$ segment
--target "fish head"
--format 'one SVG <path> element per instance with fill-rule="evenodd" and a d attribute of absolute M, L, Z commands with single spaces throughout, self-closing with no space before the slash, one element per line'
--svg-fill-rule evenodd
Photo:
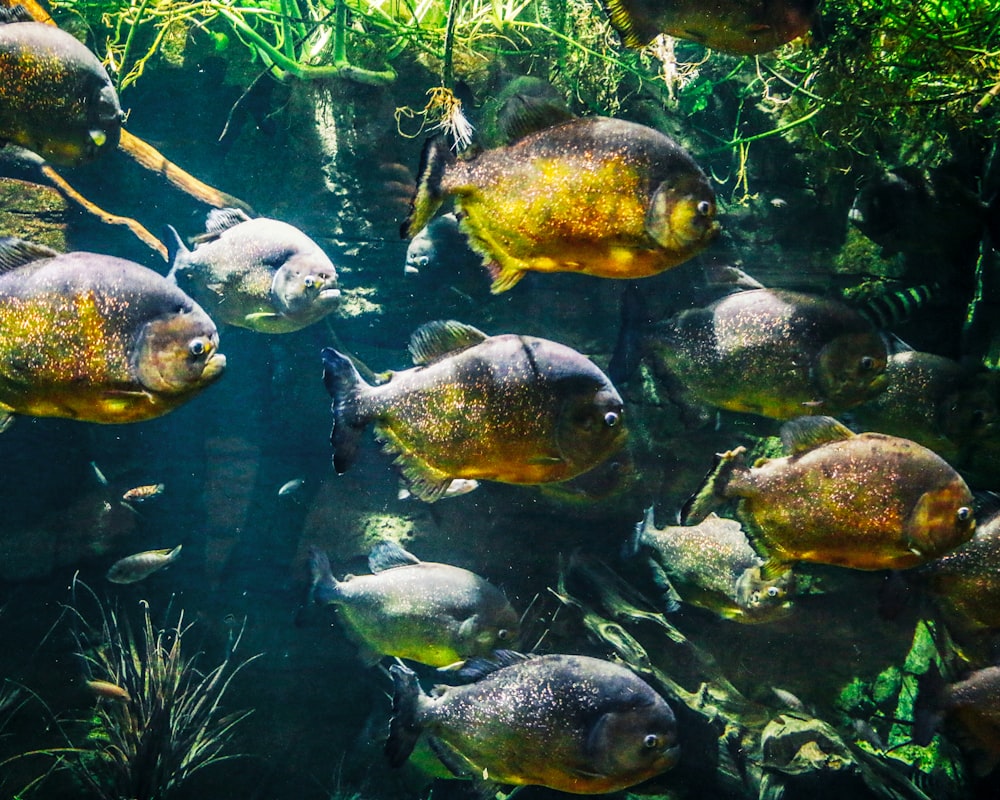
<path fill-rule="evenodd" d="M 715 220 L 716 208 L 715 194 L 704 175 L 699 172 L 690 172 L 663 181 L 654 192 L 645 219 L 645 227 L 648 234 L 663 249 L 686 258 L 707 246 L 718 233 L 721 225 Z"/>
<path fill-rule="evenodd" d="M 503 598 L 501 603 L 492 608 L 485 608 L 462 623 L 459 634 L 463 642 L 463 654 L 485 656 L 497 649 L 512 649 L 516 647 L 520 633 L 520 621 L 516 613 Z"/>
<path fill-rule="evenodd" d="M 103 152 L 114 150 L 119 144 L 124 116 L 116 92 L 103 70 L 101 74 L 90 75 L 83 92 L 73 107 L 66 125 L 54 125 L 44 131 L 40 141 L 29 143 L 29 147 L 50 162 L 60 166 L 77 166 L 94 160 Z"/>
<path fill-rule="evenodd" d="M 667 703 L 656 694 L 651 698 L 644 694 L 628 702 L 616 705 L 599 716 L 589 731 L 585 751 L 595 772 L 603 776 L 633 776 L 637 782 L 670 769 L 678 762 L 679 752 L 676 717 Z"/>
<path fill-rule="evenodd" d="M 772 580 L 765 578 L 762 574 L 760 566 L 746 568 L 737 580 L 736 587 L 736 602 L 749 618 L 762 621 L 777 618 L 791 612 L 792 608 L 791 599 L 795 589 L 794 573 L 789 569 Z"/>
<path fill-rule="evenodd" d="M 405 256 L 404 275 L 415 275 L 434 261 L 436 257 L 436 246 L 426 226 L 409 242 Z"/>
<path fill-rule="evenodd" d="M 624 403 L 617 389 L 607 380 L 602 381 L 586 376 L 561 379 L 559 389 L 562 401 L 556 431 L 556 447 L 566 462 L 578 468 L 577 473 L 584 472 L 595 466 L 616 451 L 624 444 L 627 434 L 624 416 Z"/>
<path fill-rule="evenodd" d="M 935 558 L 971 539 L 975 531 L 976 523 L 971 492 L 963 479 L 956 474 L 952 479 L 923 493 L 918 500 L 906 523 L 907 542 L 913 552 L 924 560 Z"/>
<path fill-rule="evenodd" d="M 888 354 L 884 339 L 873 329 L 846 333 L 834 338 L 819 350 L 816 365 L 816 377 L 823 399 L 830 402 L 834 409 L 848 408 L 871 399 L 883 391 L 887 384 L 886 370 L 888 362 Z"/>
<path fill-rule="evenodd" d="M 332 312 L 339 301 L 340 293 L 335 266 L 317 245 L 306 248 L 296 248 L 279 254 L 272 262 L 278 267 L 273 278 L 271 292 L 276 308 L 287 317 L 313 322 Z"/>
<path fill-rule="evenodd" d="M 166 312 L 144 324 L 138 334 L 133 345 L 131 360 L 132 369 L 139 383 L 150 393 L 156 395 L 184 395 L 201 389 L 220 377 L 226 365 L 226 357 L 218 352 L 219 338 L 216 326 L 204 311 L 190 299 L 185 299 Z"/>

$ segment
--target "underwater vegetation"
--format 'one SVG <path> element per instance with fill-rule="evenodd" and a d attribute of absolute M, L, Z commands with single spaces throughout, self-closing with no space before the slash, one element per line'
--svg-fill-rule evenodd
<path fill-rule="evenodd" d="M 56 719 L 54 728 L 67 744 L 17 754 L 4 763 L 27 758 L 49 760 L 48 768 L 23 794 L 42 792 L 55 774 L 67 772 L 83 795 L 104 800 L 149 800 L 173 796 L 196 772 L 239 755 L 228 751 L 234 730 L 253 710 L 223 711 L 224 698 L 234 678 L 258 656 L 236 661 L 233 654 L 240 640 L 237 634 L 222 661 L 205 672 L 199 667 L 200 651 L 191 652 L 192 623 L 185 623 L 183 609 L 165 628 L 154 625 L 148 602 L 141 602 L 140 624 L 136 631 L 125 612 L 103 606 L 93 591 L 80 581 L 74 581 L 74 601 L 66 610 L 89 689 L 95 699 L 92 717 L 71 721 Z M 96 622 L 85 619 L 78 594 L 92 602 L 97 608 Z M 9 704 L 18 696 L 8 693 Z"/>

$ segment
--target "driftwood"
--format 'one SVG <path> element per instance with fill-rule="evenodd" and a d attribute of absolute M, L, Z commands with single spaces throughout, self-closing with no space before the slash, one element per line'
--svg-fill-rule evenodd
<path fill-rule="evenodd" d="M 803 710 L 774 709 L 748 699 L 724 676 L 712 656 L 700 649 L 610 568 L 598 561 L 575 555 L 561 567 L 556 595 L 564 605 L 576 610 L 588 634 L 672 701 L 682 730 L 682 751 L 696 753 L 686 762 L 682 755 L 678 779 L 701 786 L 703 796 L 740 797 L 749 800 L 780 800 L 789 789 L 797 796 L 809 786 L 840 786 L 843 796 L 892 800 L 930 800 L 929 796 L 907 778 L 899 762 L 876 756 L 842 737 L 835 727 Z M 669 787 L 670 773 L 660 779 Z"/>

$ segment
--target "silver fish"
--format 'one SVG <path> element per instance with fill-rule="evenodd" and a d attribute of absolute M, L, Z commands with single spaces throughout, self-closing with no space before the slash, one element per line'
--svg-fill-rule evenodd
<path fill-rule="evenodd" d="M 179 545 L 172 549 L 166 549 L 146 551 L 128 556 L 117 561 L 109 570 L 106 576 L 109 581 L 121 584 L 133 583 L 144 579 L 155 572 L 171 564 L 178 558 L 183 545 Z"/>

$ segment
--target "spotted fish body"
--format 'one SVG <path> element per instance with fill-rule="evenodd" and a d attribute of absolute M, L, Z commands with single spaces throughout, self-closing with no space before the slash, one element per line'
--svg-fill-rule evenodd
<path fill-rule="evenodd" d="M 474 656 L 486 656 L 497 647 L 512 645 L 518 634 L 519 618 L 501 591 L 475 573 L 448 564 L 420 561 L 397 545 L 385 541 L 373 550 L 369 560 L 371 575 L 349 575 L 339 582 L 333 578 L 326 555 L 314 549 L 310 560 L 314 581 L 313 597 L 318 602 L 336 606 L 340 617 L 362 648 L 362 656 L 371 663 L 386 655 L 409 659 L 436 667 L 447 666 Z"/>
<path fill-rule="evenodd" d="M 413 494 L 427 501 L 439 499 L 455 479 L 489 480 L 519 484 L 538 484 L 568 480 L 596 466 L 624 444 L 623 400 L 608 379 L 587 357 L 564 345 L 539 338 L 509 334 L 491 337 L 467 325 L 452 321 L 429 323 L 416 331 L 410 345 L 417 367 L 394 373 L 387 383 L 373 387 L 364 382 L 348 358 L 328 347 L 323 351 L 325 385 L 332 397 L 334 468 L 342 474 L 354 459 L 361 430 L 372 421 L 387 450 L 395 455 Z"/>
<path fill-rule="evenodd" d="M 678 759 L 676 720 L 669 706 L 651 687 L 624 666 L 586 656 L 554 655 L 515 658 L 516 654 L 504 653 L 498 664 L 481 668 L 481 677 L 470 685 L 442 687 L 431 697 L 421 692 L 413 672 L 398 665 L 390 668 L 395 686 L 392 721 L 386 751 L 394 767 L 405 762 L 422 730 L 434 740 L 436 751 L 450 769 L 504 784 L 545 786 L 568 793 L 593 794 L 619 791 L 670 769 Z"/>
<path fill-rule="evenodd" d="M 431 140 L 425 151 L 416 200 L 405 233 L 411 237 L 424 227 L 446 196 L 453 197 L 461 218 L 461 227 L 493 276 L 493 293 L 511 289 L 527 271 L 554 272 L 569 271 L 610 278 L 634 278 L 652 275 L 682 263 L 707 246 L 717 232 L 715 195 L 706 177 L 688 153 L 670 137 L 646 126 L 618 119 L 595 117 L 572 120 L 531 134 L 510 145 L 488 150 L 469 160 L 454 160 L 440 139 Z"/>
<path fill-rule="evenodd" d="M 957 472 L 935 453 L 911 441 L 876 433 L 855 434 L 830 417 L 803 417 L 785 424 L 781 435 L 792 455 L 747 466 L 742 462 L 742 447 L 723 455 L 702 489 L 685 507 L 684 522 L 698 522 L 719 498 L 738 500 L 738 512 L 754 542 L 767 552 L 766 575 L 799 561 L 837 565 L 864 570 L 901 569 L 913 567 L 940 556 L 971 538 L 975 527 L 972 493 Z"/>
<path fill-rule="evenodd" d="M 0 413 L 63 417 L 102 423 L 134 422 L 160 416 L 179 406 L 222 375 L 226 358 L 218 352 L 218 335 L 214 324 L 199 306 L 165 278 L 136 263 L 104 255 L 82 252 L 63 254 L 16 239 L 0 240 Z"/>
<path fill-rule="evenodd" d="M 654 355 L 695 400 L 728 410 L 756 414 L 776 419 L 789 419 L 808 414 L 838 413 L 877 395 L 884 386 L 887 349 L 878 331 L 856 311 L 839 302 L 801 293 L 761 288 L 733 293 L 705 307 L 686 310 L 667 321 L 651 341 Z"/>
<path fill-rule="evenodd" d="M 712 514 L 696 525 L 655 528 L 653 509 L 649 507 L 643 520 L 637 524 L 633 540 L 634 549 L 648 548 L 654 555 L 655 570 L 663 576 L 660 581 L 680 595 L 680 599 L 713 611 L 721 616 L 741 622 L 761 622 L 781 616 L 791 610 L 790 593 L 794 587 L 794 580 L 790 571 L 770 580 L 765 580 L 760 573 L 765 562 L 752 547 L 739 522 Z"/>
<path fill-rule="evenodd" d="M 75 166 L 92 160 L 102 153 L 114 150 L 118 145 L 123 114 L 114 87 L 99 60 L 82 44 L 69 34 L 54 26 L 33 21 L 25 11 L 0 9 L 0 145 L 7 142 L 29 149 L 56 165 Z"/>
<path fill-rule="evenodd" d="M 818 0 L 713 0 L 707 3 L 702 0 L 602 0 L 611 22 L 627 47 L 640 48 L 650 44 L 660 33 L 700 43 L 714 50 L 749 55 L 765 53 L 809 32 L 814 22 Z"/>

